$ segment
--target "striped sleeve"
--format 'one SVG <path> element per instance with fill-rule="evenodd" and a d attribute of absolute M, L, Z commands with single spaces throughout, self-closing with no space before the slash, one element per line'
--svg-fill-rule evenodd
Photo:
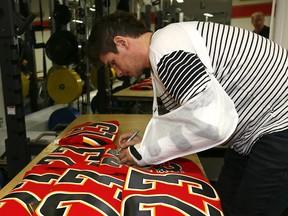
<path fill-rule="evenodd" d="M 206 89 L 207 84 L 210 80 L 209 76 L 205 70 L 205 67 L 196 54 L 185 52 L 182 50 L 173 52 L 162 57 L 157 66 L 158 68 L 158 74 L 165 87 L 167 92 L 171 95 L 178 104 L 182 104 L 184 103 Z M 163 95 L 159 95 L 162 100 L 165 107 L 169 107 L 171 105 L 171 101 Z"/>

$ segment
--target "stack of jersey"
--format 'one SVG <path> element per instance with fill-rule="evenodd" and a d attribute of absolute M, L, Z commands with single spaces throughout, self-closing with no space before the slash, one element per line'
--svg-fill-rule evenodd
<path fill-rule="evenodd" d="M 6 196 L 0 200 L 0 216 L 15 215 L 47 215 L 51 216 L 58 215 L 123 215 L 127 216 L 144 215 L 212 215 L 218 216 L 222 215 L 219 198 L 216 192 L 202 173 L 198 166 L 189 160 L 180 158 L 155 166 L 140 168 L 129 167 L 121 164 L 117 156 L 116 147 L 113 142 L 118 134 L 119 123 L 115 121 L 95 122 L 97 123 L 88 122 L 73 128 L 66 136 L 59 141 L 59 145 L 56 149 L 41 160 L 29 171 L 25 175 L 21 182 Z"/>

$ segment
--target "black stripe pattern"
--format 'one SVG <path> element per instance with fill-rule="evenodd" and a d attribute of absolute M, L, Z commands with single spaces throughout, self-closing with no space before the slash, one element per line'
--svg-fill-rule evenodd
<path fill-rule="evenodd" d="M 197 56 L 196 54 L 188 53 L 182 50 L 176 51 L 164 56 L 161 59 L 157 66 L 158 68 L 158 74 L 160 78 L 166 89 L 164 93 L 160 95 L 162 101 L 167 110 L 173 110 L 177 108 L 182 104 L 194 97 L 201 91 L 205 90 L 207 82 L 211 81 L 210 80 L 209 75 L 205 71 L 205 67 Z"/>
<path fill-rule="evenodd" d="M 215 73 L 216 77 L 234 102 L 240 119 L 236 132 L 232 138 L 231 146 L 240 153 L 248 154 L 256 140 L 263 135 L 288 128 L 288 73 L 287 50 L 267 39 L 249 31 L 235 27 L 212 23 L 204 22 L 199 22 L 197 27 L 206 43 Z"/>

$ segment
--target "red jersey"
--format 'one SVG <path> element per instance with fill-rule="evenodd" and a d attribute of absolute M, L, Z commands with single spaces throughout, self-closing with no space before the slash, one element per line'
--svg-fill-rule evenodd
<path fill-rule="evenodd" d="M 205 177 L 198 166 L 190 160 L 182 158 L 175 159 L 161 164 L 139 168 L 122 165 L 117 155 L 116 146 L 112 142 L 118 133 L 118 126 L 116 122 L 85 123 L 73 128 L 65 137 L 61 139 L 58 147 L 39 161 L 31 170 L 27 172 L 21 182 L 6 196 L 0 200 L 0 216 L 19 215 L 23 216 L 30 215 L 67 215 L 72 216 L 77 215 L 121 215 L 125 216 L 152 215 L 162 216 L 173 215 L 219 216 L 223 214 L 221 210 L 220 201 L 216 192 Z M 98 145 L 87 144 L 84 137 L 92 137 L 97 141 Z M 88 136 L 86 132 L 88 128 L 90 132 Z M 100 134 L 104 140 L 100 141 Z"/>

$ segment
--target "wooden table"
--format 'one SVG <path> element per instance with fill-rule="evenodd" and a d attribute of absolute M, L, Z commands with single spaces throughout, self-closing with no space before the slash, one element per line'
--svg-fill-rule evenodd
<path fill-rule="evenodd" d="M 120 101 L 131 101 L 136 103 L 136 108 L 135 113 L 138 114 L 151 114 L 152 112 L 152 107 L 154 94 L 153 90 L 131 90 L 130 87 L 124 89 L 114 93 L 112 96 L 116 99 Z M 158 98 L 159 112 L 166 112 L 163 106 L 162 107 L 162 102 L 158 96 Z M 145 106 L 143 105 L 148 105 L 149 102 L 148 112 L 147 109 L 144 109 Z"/>
<path fill-rule="evenodd" d="M 80 124 L 90 121 L 92 122 L 108 120 L 116 120 L 120 122 L 119 129 L 119 134 L 125 133 L 129 131 L 133 131 L 136 129 L 140 129 L 139 135 L 143 135 L 146 127 L 152 115 L 126 114 L 86 114 L 80 116 L 71 123 L 64 131 L 59 134 L 56 139 L 58 139 L 64 136 L 68 133 L 71 128 Z M 0 191 L 0 198 L 4 197 L 7 194 L 23 179 L 25 173 L 28 171 L 45 156 L 53 151 L 58 145 L 52 142 L 38 155 L 19 173 L 2 189 Z M 185 157 L 191 160 L 199 166 L 204 174 L 205 174 L 204 170 L 201 164 L 197 155 L 193 154 Z M 114 143 L 118 143 L 119 135 L 114 142 Z"/>
<path fill-rule="evenodd" d="M 153 99 L 153 90 L 131 90 L 129 86 L 128 88 L 126 88 L 114 93 L 113 96 L 114 96 L 123 100 L 141 100 L 152 101 Z"/>

